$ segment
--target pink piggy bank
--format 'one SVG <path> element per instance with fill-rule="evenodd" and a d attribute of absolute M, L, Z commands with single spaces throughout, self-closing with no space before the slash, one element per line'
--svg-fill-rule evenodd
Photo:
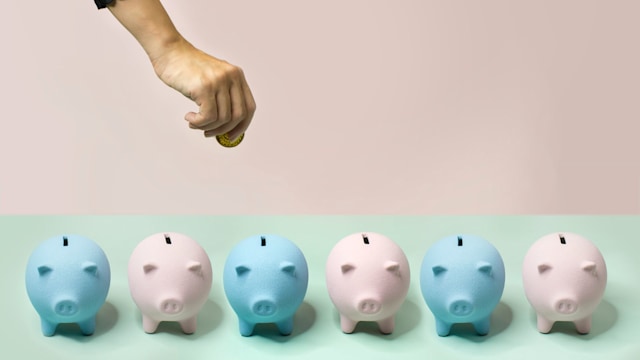
<path fill-rule="evenodd" d="M 385 236 L 374 233 L 358 233 L 347 236 L 336 244 L 330 253 L 326 265 L 326 281 L 329 295 L 340 314 L 341 329 L 345 333 L 352 333 L 359 321 L 377 321 L 381 333 L 388 334 L 393 332 L 395 314 L 404 301 L 409 288 L 410 278 L 410 271 L 408 261 L 404 253 L 399 246 Z"/>
<path fill-rule="evenodd" d="M 131 255 L 128 266 L 128 275 L 130 291 L 133 299 L 142 314 L 142 320 L 143 328 L 146 333 L 154 333 L 161 321 L 178 321 L 184 333 L 189 334 L 194 333 L 196 329 L 196 318 L 198 313 L 207 300 L 212 285 L 212 270 L 210 261 L 207 254 L 199 244 L 187 236 L 176 233 L 159 233 L 148 237 L 138 244 Z"/>
<path fill-rule="evenodd" d="M 588 240 L 578 235 L 570 233 L 554 233 L 542 237 L 531 246 L 524 259 L 522 272 L 524 288 L 527 299 L 537 313 L 537 328 L 542 333 L 549 333 L 555 321 L 569 321 L 574 323 L 578 332 L 584 334 L 590 332 L 592 314 L 601 300 L 605 289 L 607 278 L 607 269 L 603 258 L 599 250 Z"/>

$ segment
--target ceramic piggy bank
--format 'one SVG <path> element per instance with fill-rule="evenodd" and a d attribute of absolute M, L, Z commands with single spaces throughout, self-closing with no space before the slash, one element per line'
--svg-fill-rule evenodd
<path fill-rule="evenodd" d="M 141 312 L 143 329 L 146 333 L 154 333 L 161 321 L 175 321 L 179 323 L 183 332 L 189 334 L 196 332 L 197 315 L 207 300 L 212 284 L 212 270 L 209 258 L 205 251 L 197 242 L 183 234 L 175 233 L 159 233 L 147 237 L 138 244 L 131 255 L 128 266 L 128 275 L 130 292 L 135 303 Z"/>
<path fill-rule="evenodd" d="M 471 323 L 479 335 L 486 335 L 489 331 L 491 314 L 500 301 L 503 292 L 505 280 L 505 272 L 503 260 L 495 247 L 487 241 L 479 237 L 471 235 L 461 235 L 443 238 L 432 245 L 426 253 L 421 266 L 421 288 L 424 299 L 435 317 L 436 331 L 439 336 L 447 336 L 450 332 L 452 325 L 456 323 Z"/>
<path fill-rule="evenodd" d="M 404 301 L 408 292 L 410 281 L 410 271 L 408 261 L 402 249 L 390 239 L 380 234 L 374 233 L 357 233 L 348 236 L 339 241 L 330 252 L 326 265 L 326 280 L 329 296 L 340 314 L 340 320 L 341 328 L 344 333 L 352 333 L 359 321 L 376 321 L 380 330 L 383 334 L 391 334 L 394 329 L 394 317 Z"/>
<path fill-rule="evenodd" d="M 52 336 L 55 332 L 57 325 L 61 323 L 77 323 L 83 335 L 92 335 L 95 329 L 96 314 L 106 300 L 110 283 L 110 267 L 106 255 L 98 245 L 89 239 L 75 235 L 51 237 L 34 250 L 28 261 L 26 272 L 26 289 L 31 302 L 40 316 L 42 332 L 46 336 Z"/>
<path fill-rule="evenodd" d="M 308 269 L 305 257 L 299 248 L 292 242 L 282 237 L 274 235 L 252 236 L 237 244 L 228 255 L 224 266 L 223 279 L 224 289 L 229 303 L 238 316 L 240 333 L 243 337 L 252 335 L 256 324 L 265 323 L 275 323 L 281 335 L 289 335 L 293 330 L 293 316 L 302 303 L 306 293 L 308 282 Z"/>
<path fill-rule="evenodd" d="M 607 278 L 607 269 L 603 258 L 599 250 L 588 240 L 578 235 L 570 233 L 554 233 L 542 237 L 531 246 L 524 259 L 522 272 L 524 289 L 527 299 L 537 313 L 537 328 L 542 333 L 549 333 L 555 321 L 569 321 L 574 323 L 578 332 L 584 334 L 590 332 L 592 314 L 601 300 L 605 289 Z"/>

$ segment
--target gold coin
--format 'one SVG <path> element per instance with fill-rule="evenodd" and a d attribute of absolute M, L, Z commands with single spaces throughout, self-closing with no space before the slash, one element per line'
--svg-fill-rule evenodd
<path fill-rule="evenodd" d="M 217 135 L 216 138 L 218 142 L 218 143 L 224 147 L 234 147 L 240 144 L 242 141 L 244 137 L 244 133 L 243 132 L 234 142 L 233 140 L 232 142 L 228 135 L 229 134 Z"/>

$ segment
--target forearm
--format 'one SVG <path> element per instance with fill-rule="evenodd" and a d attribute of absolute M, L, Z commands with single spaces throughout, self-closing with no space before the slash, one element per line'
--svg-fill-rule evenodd
<path fill-rule="evenodd" d="M 117 0 L 108 5 L 108 8 L 120 23 L 133 35 L 143 48 L 152 61 L 160 57 L 169 50 L 177 45 L 182 45 L 188 43 L 178 32 L 164 8 L 159 0 Z"/>

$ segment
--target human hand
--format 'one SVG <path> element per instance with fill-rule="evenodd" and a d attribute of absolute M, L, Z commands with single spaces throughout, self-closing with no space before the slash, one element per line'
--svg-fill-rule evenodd
<path fill-rule="evenodd" d="M 194 47 L 185 40 L 173 44 L 171 48 L 151 60 L 156 74 L 164 83 L 178 91 L 196 103 L 200 107 L 198 112 L 189 112 L 185 115 L 185 119 L 193 129 L 203 130 L 206 137 L 228 134 L 229 139 L 235 140 L 246 131 L 252 120 L 256 107 L 255 102 L 242 70 L 238 67 L 209 55 Z"/>

